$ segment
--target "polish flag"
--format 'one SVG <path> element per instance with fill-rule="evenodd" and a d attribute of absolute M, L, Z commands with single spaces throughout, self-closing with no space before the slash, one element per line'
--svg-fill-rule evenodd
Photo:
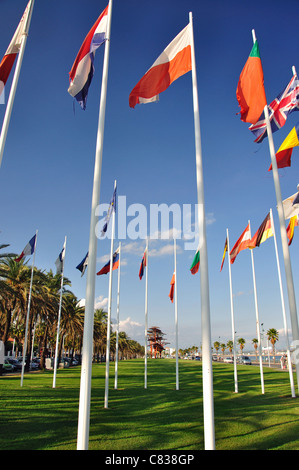
<path fill-rule="evenodd" d="M 16 57 L 20 49 L 23 37 L 26 33 L 27 21 L 31 6 L 32 0 L 30 0 L 28 3 L 23 15 L 17 28 L 12 39 L 4 56 L 0 64 L 0 94 L 1 94 L 5 85 L 7 81 L 12 68 Z"/>
<path fill-rule="evenodd" d="M 178 78 L 192 69 L 191 50 L 191 26 L 189 23 L 174 39 L 166 48 L 147 72 L 141 79 L 130 93 L 129 100 L 130 107 L 134 108 L 136 104 L 147 103 L 157 101 L 159 100 L 159 94 L 165 90 Z"/>
<path fill-rule="evenodd" d="M 247 248 L 251 241 L 249 223 L 246 228 L 237 241 L 234 246 L 230 253 L 230 260 L 231 264 L 233 264 L 239 252 Z"/>

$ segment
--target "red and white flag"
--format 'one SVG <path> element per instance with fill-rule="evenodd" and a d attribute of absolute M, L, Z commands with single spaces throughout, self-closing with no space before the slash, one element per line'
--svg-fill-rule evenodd
<path fill-rule="evenodd" d="M 191 26 L 189 23 L 173 40 L 166 48 L 147 72 L 141 79 L 130 93 L 129 100 L 130 107 L 134 108 L 136 104 L 147 103 L 157 101 L 159 100 L 159 94 L 164 91 L 178 78 L 192 69 L 191 50 Z"/>
<path fill-rule="evenodd" d="M 20 49 L 23 37 L 26 33 L 26 29 L 28 21 L 28 17 L 31 7 L 32 0 L 30 0 L 28 3 L 23 15 L 17 28 L 12 39 L 4 56 L 0 64 L 0 96 L 2 92 L 7 81 L 12 68 L 16 57 Z"/>
<path fill-rule="evenodd" d="M 251 240 L 250 234 L 249 223 L 246 228 L 237 241 L 232 249 L 230 253 L 230 260 L 231 264 L 233 264 L 239 252 L 247 248 Z"/>

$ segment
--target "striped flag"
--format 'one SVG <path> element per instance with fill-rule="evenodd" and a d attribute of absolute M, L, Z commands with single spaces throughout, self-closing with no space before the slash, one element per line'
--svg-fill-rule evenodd
<path fill-rule="evenodd" d="M 55 262 L 57 272 L 55 273 L 59 274 L 62 274 L 63 270 L 63 266 L 64 262 L 65 254 L 66 240 L 61 251 L 56 261 Z"/>
<path fill-rule="evenodd" d="M 118 269 L 119 265 L 119 248 L 114 252 L 113 257 L 112 271 Z M 110 272 L 110 259 L 97 274 L 97 275 L 101 275 L 106 274 Z"/>
<path fill-rule="evenodd" d="M 248 248 L 252 249 L 256 247 L 259 247 L 261 243 L 262 243 L 272 236 L 274 235 L 272 229 L 271 223 L 270 212 L 269 212 L 257 231 L 250 241 Z"/>
<path fill-rule="evenodd" d="M 88 251 L 86 255 L 83 259 L 80 264 L 76 266 L 76 270 L 77 268 L 81 273 L 81 277 L 83 276 L 87 267 L 88 263 Z"/>
<path fill-rule="evenodd" d="M 295 226 L 298 226 L 298 216 L 296 215 L 292 217 L 291 216 L 287 229 L 287 235 L 289 240 L 288 244 L 289 246 L 292 242 L 294 234 L 294 230 Z"/>
<path fill-rule="evenodd" d="M 171 285 L 169 296 L 170 299 L 173 304 L 174 291 L 175 281 L 175 272 L 174 272 L 172 277 L 170 285 Z"/>
<path fill-rule="evenodd" d="M 18 26 L 2 60 L 0 64 L 0 96 L 7 81 L 12 68 L 14 64 L 15 59 L 20 50 L 21 44 L 25 33 L 26 35 L 27 22 L 31 6 L 32 0 L 30 0 L 28 3 L 23 15 Z"/>
<path fill-rule="evenodd" d="M 299 146 L 299 122 L 296 125 L 287 136 L 279 148 L 276 154 L 277 167 L 280 168 L 291 166 L 291 158 L 294 147 Z M 272 164 L 271 164 L 268 171 L 272 171 Z"/>
<path fill-rule="evenodd" d="M 147 250 L 146 248 L 141 262 L 141 263 L 139 271 L 139 279 L 141 280 L 144 274 L 144 271 L 147 264 Z"/>
<path fill-rule="evenodd" d="M 227 239 L 226 237 L 224 248 L 224 250 L 221 266 L 220 271 L 221 273 L 224 263 L 226 254 L 228 246 Z"/>
<path fill-rule="evenodd" d="M 159 94 L 164 91 L 179 77 L 192 70 L 191 57 L 191 33 L 190 24 L 188 24 L 173 40 L 166 48 L 150 68 L 133 89 L 129 96 L 129 105 L 132 109 L 138 104 L 153 102 L 159 100 Z"/>
<path fill-rule="evenodd" d="M 69 71 L 70 81 L 70 85 L 67 92 L 78 101 L 82 109 L 86 108 L 87 97 L 89 88 L 94 74 L 94 62 L 95 52 L 106 40 L 106 34 L 108 14 L 108 5 L 95 23 L 87 35 L 80 49 L 70 72 Z"/>
<path fill-rule="evenodd" d="M 193 275 L 197 273 L 199 269 L 200 263 L 200 252 L 199 247 L 198 247 L 193 260 L 192 264 L 190 268 L 190 270 Z"/>
<path fill-rule="evenodd" d="M 26 256 L 29 256 L 33 254 L 34 252 L 36 239 L 36 235 L 35 234 L 25 247 L 20 256 L 15 259 L 16 262 L 18 262 Z"/>
<path fill-rule="evenodd" d="M 246 228 L 241 235 L 235 244 L 230 253 L 230 260 L 231 264 L 233 264 L 239 252 L 247 248 L 249 244 L 250 240 L 250 234 L 249 223 Z"/>
<path fill-rule="evenodd" d="M 110 202 L 110 203 L 103 228 L 101 232 L 101 236 L 105 236 L 104 235 L 107 231 L 109 223 L 113 210 L 116 212 L 116 186 L 115 186 L 112 198 Z"/>

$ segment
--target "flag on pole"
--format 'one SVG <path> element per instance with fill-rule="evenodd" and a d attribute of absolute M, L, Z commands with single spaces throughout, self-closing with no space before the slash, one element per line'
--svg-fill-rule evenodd
<path fill-rule="evenodd" d="M 191 70 L 192 70 L 191 57 L 191 33 L 190 24 L 188 24 L 173 40 L 166 48 L 150 68 L 133 89 L 129 96 L 129 105 L 132 109 L 138 104 L 153 102 L 159 100 L 159 94 L 164 91 L 178 78 Z"/>
<path fill-rule="evenodd" d="M 287 235 L 289 240 L 288 244 L 289 246 L 292 242 L 294 234 L 294 230 L 295 226 L 298 226 L 298 216 L 296 215 L 292 217 L 291 216 L 287 229 Z"/>
<path fill-rule="evenodd" d="M 270 212 L 269 212 L 257 231 L 250 241 L 248 248 L 252 249 L 256 247 L 259 247 L 261 243 L 262 243 L 272 236 L 274 235 L 272 229 L 271 225 Z"/>
<path fill-rule="evenodd" d="M 113 261 L 112 270 L 114 270 L 118 269 L 119 265 L 119 248 L 114 252 L 113 257 Z M 98 275 L 106 274 L 110 272 L 110 259 L 97 274 Z"/>
<path fill-rule="evenodd" d="M 70 78 L 70 85 L 67 92 L 78 101 L 82 109 L 86 108 L 87 97 L 89 88 L 94 74 L 94 63 L 95 51 L 104 43 L 107 38 L 106 36 L 108 13 L 108 6 L 107 6 L 95 23 L 87 35 L 80 49 L 69 74 Z"/>
<path fill-rule="evenodd" d="M 26 32 L 27 20 L 29 15 L 30 9 L 30 5 L 33 1 L 31 0 L 28 3 L 23 15 L 17 28 L 2 60 L 0 64 L 0 96 L 7 81 L 12 68 L 16 57 L 20 50 L 21 45 L 23 37 Z"/>
<path fill-rule="evenodd" d="M 193 275 L 197 273 L 199 269 L 200 263 L 200 252 L 199 247 L 198 247 L 194 257 L 193 261 L 191 265 L 190 270 Z"/>
<path fill-rule="evenodd" d="M 247 248 L 249 244 L 250 240 L 250 230 L 249 223 L 246 228 L 241 235 L 235 244 L 230 253 L 230 260 L 231 264 L 233 264 L 239 252 Z"/>
<path fill-rule="evenodd" d="M 174 272 L 172 277 L 170 285 L 171 285 L 169 296 L 170 299 L 173 304 L 174 291 L 175 281 L 175 272 Z"/>
<path fill-rule="evenodd" d="M 25 247 L 21 254 L 14 260 L 17 262 L 21 261 L 25 256 L 29 256 L 33 254 L 34 252 L 35 246 L 36 236 L 35 234 Z"/>
<path fill-rule="evenodd" d="M 81 277 L 83 276 L 87 267 L 88 263 L 88 251 L 86 255 L 83 259 L 80 264 L 77 265 L 76 268 L 77 269 L 81 272 Z"/>
<path fill-rule="evenodd" d="M 283 92 L 282 92 L 268 105 L 268 109 L 272 132 L 273 133 L 280 129 L 285 125 L 288 115 L 294 111 L 299 110 L 299 82 L 297 75 L 293 75 L 291 80 Z M 249 129 L 256 137 L 255 142 L 260 144 L 267 135 L 266 120 L 263 111 L 256 124 L 250 126 Z"/>
<path fill-rule="evenodd" d="M 62 274 L 63 270 L 64 256 L 65 258 L 65 252 L 66 240 L 61 251 L 56 261 L 55 260 L 56 270 L 56 274 Z"/>
<path fill-rule="evenodd" d="M 101 236 L 105 236 L 104 235 L 107 231 L 107 230 L 111 216 L 113 209 L 115 213 L 116 211 L 116 186 L 115 186 L 112 198 L 110 202 L 110 203 L 103 228 L 101 232 Z"/>
<path fill-rule="evenodd" d="M 143 257 L 141 263 L 139 271 L 139 279 L 141 280 L 144 274 L 145 267 L 147 266 L 147 249 L 145 249 Z"/>
<path fill-rule="evenodd" d="M 227 238 L 226 238 L 224 247 L 224 251 L 221 265 L 220 271 L 221 273 L 224 263 L 226 254 L 228 246 Z"/>
<path fill-rule="evenodd" d="M 298 214 L 299 214 L 299 191 L 291 196 L 282 201 L 284 211 L 285 219 L 288 219 Z"/>
<path fill-rule="evenodd" d="M 291 166 L 291 160 L 292 152 L 294 147 L 299 146 L 299 123 L 298 122 L 294 128 L 291 131 L 281 145 L 278 150 L 276 154 L 277 167 L 280 168 Z M 272 171 L 272 164 L 271 164 L 268 171 Z"/>
<path fill-rule="evenodd" d="M 260 57 L 260 53 L 257 41 L 255 41 L 247 61 L 241 73 L 237 87 L 236 94 L 239 105 L 241 108 L 241 121 L 248 122 L 255 124 L 258 120 L 266 104 L 266 99 L 264 87 L 264 79 L 262 66 Z"/>

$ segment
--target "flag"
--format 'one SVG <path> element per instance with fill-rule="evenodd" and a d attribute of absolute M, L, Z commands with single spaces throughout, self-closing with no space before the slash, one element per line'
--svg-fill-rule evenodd
<path fill-rule="evenodd" d="M 226 254 L 228 246 L 227 239 L 226 237 L 224 248 L 224 250 L 221 266 L 220 271 L 221 273 L 224 263 Z"/>
<path fill-rule="evenodd" d="M 272 236 L 274 235 L 272 230 L 270 214 L 269 212 L 266 217 L 255 234 L 250 241 L 248 248 L 252 248 L 259 247 L 261 243 L 262 243 Z"/>
<path fill-rule="evenodd" d="M 138 104 L 153 102 L 159 100 L 159 94 L 164 91 L 178 78 L 191 70 L 192 70 L 191 51 L 191 26 L 189 23 L 173 40 L 166 48 L 150 68 L 133 89 L 129 96 L 129 105 L 132 109 Z"/>
<path fill-rule="evenodd" d="M 88 251 L 86 255 L 78 266 L 76 266 L 76 270 L 77 269 L 82 273 L 81 276 L 81 278 L 84 274 L 88 264 Z"/>
<path fill-rule="evenodd" d="M 26 34 L 26 30 L 27 22 L 30 10 L 30 5 L 33 0 L 30 0 L 28 3 L 23 15 L 17 28 L 2 60 L 0 64 L 0 96 L 2 92 L 2 87 L 4 87 L 7 81 L 12 68 L 16 57 L 19 52 L 24 34 Z"/>
<path fill-rule="evenodd" d="M 18 262 L 26 256 L 29 256 L 33 254 L 35 247 L 36 235 L 34 235 L 27 245 L 25 247 L 20 256 L 15 259 L 16 262 Z"/>
<path fill-rule="evenodd" d="M 113 210 L 116 211 L 116 185 L 115 187 L 112 198 L 110 202 L 110 203 L 107 214 L 105 219 L 105 223 L 102 230 L 101 234 L 103 237 L 105 233 L 106 233 L 111 216 Z"/>
<path fill-rule="evenodd" d="M 298 226 L 298 216 L 296 215 L 292 217 L 291 216 L 289 223 L 289 224 L 286 230 L 287 230 L 287 235 L 289 240 L 288 244 L 289 246 L 292 242 L 294 234 L 294 230 L 295 226 Z"/>
<path fill-rule="evenodd" d="M 175 281 L 175 272 L 174 272 L 172 277 L 170 285 L 171 285 L 169 296 L 170 299 L 173 304 L 174 291 Z"/>
<path fill-rule="evenodd" d="M 271 124 L 272 134 L 283 127 L 289 114 L 299 109 L 299 82 L 297 75 L 293 75 L 291 80 L 283 92 L 282 92 L 268 105 L 269 119 Z M 249 130 L 256 136 L 255 142 L 260 144 L 267 135 L 266 121 L 263 111 L 257 123 L 249 127 Z"/>
<path fill-rule="evenodd" d="M 139 271 L 139 279 L 141 280 L 144 274 L 144 271 L 147 264 L 147 249 L 146 249 L 143 256 Z"/>
<path fill-rule="evenodd" d="M 237 87 L 236 94 L 239 105 L 241 108 L 241 121 L 248 122 L 255 124 L 258 120 L 266 104 L 266 99 L 264 87 L 264 82 L 263 71 L 261 62 L 259 49 L 257 41 L 255 41 L 247 61 L 241 73 Z"/>
<path fill-rule="evenodd" d="M 299 146 L 299 122 L 291 131 L 281 145 L 278 150 L 276 154 L 277 167 L 280 168 L 291 166 L 291 160 L 292 152 L 294 147 Z M 271 164 L 268 171 L 272 171 L 272 164 Z"/>
<path fill-rule="evenodd" d="M 119 248 L 114 252 L 113 257 L 112 271 L 118 269 L 119 265 Z M 110 272 L 110 259 L 104 266 L 97 274 L 98 275 L 106 274 Z"/>
<path fill-rule="evenodd" d="M 190 268 L 190 270 L 193 275 L 197 273 L 199 269 L 200 263 L 200 252 L 199 247 L 198 247 L 193 260 L 192 264 Z"/>
<path fill-rule="evenodd" d="M 284 210 L 285 219 L 288 219 L 298 214 L 299 212 L 299 192 L 298 192 L 289 197 L 282 201 L 283 206 Z"/>
<path fill-rule="evenodd" d="M 108 13 L 108 5 L 101 14 L 87 35 L 80 49 L 69 74 L 70 78 L 70 85 L 67 92 L 78 101 L 82 109 L 85 109 L 87 100 L 88 90 L 94 74 L 94 58 L 96 49 L 104 43 L 107 38 L 106 36 Z"/>
<path fill-rule="evenodd" d="M 250 240 L 249 223 L 246 228 L 241 235 L 235 244 L 230 253 L 230 260 L 231 264 L 233 264 L 239 252 L 247 248 L 249 244 Z"/>
<path fill-rule="evenodd" d="M 65 242 L 61 251 L 56 261 L 55 260 L 56 270 L 56 274 L 62 274 L 63 268 L 64 259 L 65 255 L 65 250 L 66 242 Z"/>

